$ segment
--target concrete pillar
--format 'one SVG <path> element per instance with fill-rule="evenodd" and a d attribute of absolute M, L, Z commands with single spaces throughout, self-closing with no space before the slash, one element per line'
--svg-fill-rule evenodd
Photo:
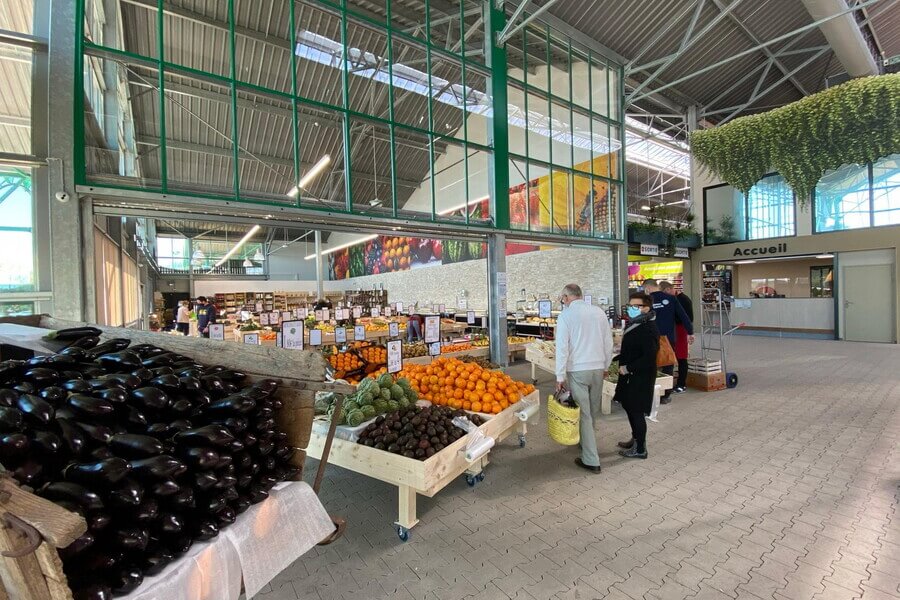
<path fill-rule="evenodd" d="M 320 229 L 314 232 L 315 248 L 316 280 L 316 285 L 317 299 L 324 299 L 323 282 L 322 243 L 322 238 Z"/>
<path fill-rule="evenodd" d="M 489 235 L 487 264 L 488 268 L 488 314 L 491 360 L 498 365 L 505 366 L 509 363 L 507 332 L 507 284 L 508 286 L 506 263 L 506 234 L 494 233 Z"/>

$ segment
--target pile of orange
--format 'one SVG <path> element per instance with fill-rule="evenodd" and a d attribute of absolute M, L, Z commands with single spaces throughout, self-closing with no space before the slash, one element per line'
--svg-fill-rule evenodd
<path fill-rule="evenodd" d="M 399 375 L 409 379 L 412 388 L 423 398 L 435 404 L 476 412 L 496 414 L 518 401 L 524 396 L 534 391 L 533 385 L 515 381 L 501 371 L 484 369 L 476 364 L 464 362 L 454 358 L 441 357 L 427 365 L 407 364 Z"/>
<path fill-rule="evenodd" d="M 378 346 L 367 346 L 359 349 L 358 351 L 365 361 L 371 365 L 387 364 L 387 352 L 386 348 Z"/>
<path fill-rule="evenodd" d="M 457 352 L 470 350 L 474 347 L 471 343 L 465 342 L 463 343 L 449 344 L 441 347 L 441 352 L 446 353 Z"/>
<path fill-rule="evenodd" d="M 361 368 L 363 364 L 359 357 L 353 353 L 349 352 L 342 352 L 344 353 L 333 354 L 329 356 L 328 360 L 332 367 L 338 372 L 347 372 L 354 371 Z"/>

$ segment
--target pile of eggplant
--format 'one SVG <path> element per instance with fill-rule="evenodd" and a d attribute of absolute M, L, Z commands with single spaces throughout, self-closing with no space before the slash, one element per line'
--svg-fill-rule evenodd
<path fill-rule="evenodd" d="M 298 472 L 289 464 L 293 451 L 286 434 L 276 428 L 274 414 L 283 404 L 274 394 L 278 383 L 268 379 L 247 386 L 245 374 L 219 366 L 204 366 L 188 358 L 148 344 L 129 346 L 129 340 L 115 339 L 100 343 L 96 336 L 83 337 L 58 354 L 17 361 L 0 362 L 0 463 L 21 485 L 87 519 L 88 532 L 60 552 L 76 600 L 101 600 L 128 593 L 139 586 L 145 576 L 156 574 L 197 541 L 211 539 L 251 505 L 264 500 L 275 483 L 294 478 Z"/>

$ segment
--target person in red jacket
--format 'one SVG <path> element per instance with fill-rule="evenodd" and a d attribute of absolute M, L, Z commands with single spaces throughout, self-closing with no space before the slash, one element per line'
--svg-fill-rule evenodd
<path fill-rule="evenodd" d="M 686 389 L 686 382 L 688 369 L 689 347 L 689 335 L 683 323 L 676 314 L 675 332 L 676 334 L 676 341 L 674 349 L 678 365 L 678 377 L 673 391 L 676 393 L 683 393 Z M 673 284 L 667 281 L 659 282 L 660 291 L 670 295 L 674 296 L 692 322 L 694 319 L 692 300 L 686 294 L 677 292 Z"/>

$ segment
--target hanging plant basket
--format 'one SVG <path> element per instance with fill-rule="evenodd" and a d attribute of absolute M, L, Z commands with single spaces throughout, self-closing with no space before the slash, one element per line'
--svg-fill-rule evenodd
<path fill-rule="evenodd" d="M 628 234 L 628 239 L 629 243 L 640 244 L 656 244 L 660 246 L 666 246 L 668 239 L 667 232 L 661 229 L 638 229 L 634 228 L 629 223 Z"/>
<path fill-rule="evenodd" d="M 805 206 L 823 174 L 847 164 L 865 164 L 900 151 L 900 73 L 852 80 L 769 112 L 743 117 L 716 128 L 692 132 L 690 138 L 692 154 L 715 175 L 746 194 L 767 172 L 776 169 L 793 189 L 801 205 Z"/>
<path fill-rule="evenodd" d="M 673 246 L 681 248 L 696 249 L 701 246 L 701 239 L 699 234 L 695 232 L 691 232 L 686 234 L 681 234 L 673 233 Z"/>

